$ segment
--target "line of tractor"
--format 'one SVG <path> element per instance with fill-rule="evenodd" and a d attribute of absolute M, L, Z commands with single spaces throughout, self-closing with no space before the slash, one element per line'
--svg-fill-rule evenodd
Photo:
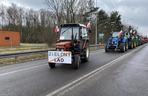
<path fill-rule="evenodd" d="M 56 67 L 56 64 L 67 64 L 72 65 L 72 68 L 77 69 L 78 69 L 81 62 L 87 62 L 89 59 L 90 50 L 89 49 L 89 41 L 91 32 L 91 28 L 89 22 L 87 25 L 76 23 L 78 24 L 61 24 L 58 29 L 58 26 L 56 29 L 58 35 L 58 39 L 56 44 L 55 45 L 55 50 L 53 51 L 48 51 L 48 63 L 50 68 L 52 69 Z M 145 43 L 143 37 L 139 35 L 138 34 L 136 30 L 130 30 L 126 32 L 122 31 L 118 32 L 112 32 L 106 43 L 105 50 L 105 52 L 113 51 L 117 51 L 118 50 L 122 52 L 124 52 L 128 50 L 128 49 L 132 49 Z M 62 54 L 69 54 L 67 55 L 60 55 Z"/>
<path fill-rule="evenodd" d="M 139 33 L 135 30 L 131 29 L 130 25 L 129 27 L 129 29 L 126 33 L 126 31 L 122 31 L 122 30 L 119 32 L 112 32 L 110 35 L 110 36 L 107 41 L 105 45 L 105 52 L 114 51 L 119 51 L 124 52 L 128 50 L 128 49 L 132 49 L 137 47 L 147 42 L 148 42 L 148 41 L 147 37 L 144 37 L 138 34 Z"/>

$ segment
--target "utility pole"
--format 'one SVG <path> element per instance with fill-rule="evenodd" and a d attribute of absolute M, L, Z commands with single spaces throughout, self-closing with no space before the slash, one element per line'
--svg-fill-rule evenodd
<path fill-rule="evenodd" d="M 97 29 L 99 28 L 97 28 L 98 26 L 97 27 L 98 23 L 98 16 L 96 12 L 96 24 L 95 31 L 96 29 L 95 36 L 95 44 L 97 47 L 98 36 L 97 32 L 98 34 L 97 30 L 98 31 Z"/>
<path fill-rule="evenodd" d="M 2 14 L 1 12 L 2 18 L 2 24 L 1 28 L 3 31 L 3 22 L 4 16 L 4 12 L 3 3 L 2 6 Z"/>
<path fill-rule="evenodd" d="M 97 45 L 98 41 L 97 43 L 98 39 L 98 13 L 96 12 L 95 16 L 96 14 L 96 26 L 95 31 L 96 29 L 95 36 L 95 43 L 97 49 Z M 95 1 L 96 5 L 95 3 L 97 9 L 97 0 Z"/>

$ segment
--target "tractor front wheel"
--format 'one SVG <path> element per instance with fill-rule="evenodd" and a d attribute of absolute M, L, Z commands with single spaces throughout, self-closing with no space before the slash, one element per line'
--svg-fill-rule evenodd
<path fill-rule="evenodd" d="M 48 63 L 48 64 L 51 69 L 55 68 L 55 63 Z"/>

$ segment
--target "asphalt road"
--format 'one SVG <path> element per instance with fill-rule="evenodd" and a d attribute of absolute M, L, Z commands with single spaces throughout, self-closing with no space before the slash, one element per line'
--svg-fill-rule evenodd
<path fill-rule="evenodd" d="M 100 67 L 117 58 L 123 55 L 131 52 L 133 50 L 129 50 L 129 51 L 124 53 L 116 52 L 105 53 L 103 49 L 99 50 L 91 53 L 90 60 L 88 63 L 84 63 L 80 65 L 80 69 L 76 70 L 72 69 L 70 65 L 57 65 L 56 69 L 51 69 L 48 67 L 47 60 L 40 60 L 34 61 L 18 64 L 2 67 L 0 69 L 0 96 L 44 96 L 58 89 L 63 86 L 64 86 L 90 72 Z M 121 86 L 125 84 L 130 84 L 136 77 L 137 76 L 133 74 L 139 71 L 135 70 L 134 70 L 133 66 L 128 64 L 128 58 L 124 61 L 119 62 L 124 64 L 122 66 L 117 69 L 115 71 L 111 70 L 111 69 L 104 73 L 91 80 L 90 79 L 90 83 L 87 82 L 85 87 L 84 89 L 79 87 L 77 87 L 81 89 L 79 90 L 72 91 L 73 93 L 69 95 L 67 96 L 71 96 L 73 94 L 74 94 L 73 96 L 81 96 L 79 95 L 88 96 L 93 96 L 95 95 L 98 96 L 98 93 L 100 94 L 99 96 L 120 96 L 118 95 L 107 95 L 112 92 L 115 93 L 116 89 L 111 87 L 123 88 Z M 134 54 L 135 56 L 131 56 L 132 60 L 131 63 L 132 63 L 136 62 L 133 60 L 137 60 L 139 55 L 138 54 L 144 55 L 142 56 L 148 56 L 145 54 L 148 49 L 144 48 L 143 50 Z M 132 80 L 130 82 L 126 82 L 126 78 L 128 78 L 127 79 L 131 76 L 136 76 L 132 79 L 128 80 Z M 121 80 L 121 84 L 120 84 L 116 86 L 114 84 L 116 83 L 113 81 L 118 81 L 119 84 Z M 141 61 L 144 67 L 145 67 L 147 62 Z M 130 86 L 125 86 L 124 85 L 123 90 L 129 87 Z M 140 66 L 139 63 L 136 63 L 137 67 Z M 128 71 L 134 73 L 127 73 Z M 119 76 L 121 75 L 125 76 L 125 77 Z M 94 95 L 90 95 L 93 92 Z M 144 77 L 147 79 L 146 75 Z M 78 93 L 80 94 L 76 94 L 75 93 L 79 92 Z M 137 59 L 133 59 L 136 58 L 137 55 Z M 148 89 L 143 89 L 147 90 L 148 92 Z M 129 89 L 132 88 L 131 86 Z M 102 77 L 103 75 L 104 79 Z M 144 82 L 141 83 L 144 84 Z M 143 73 L 138 73 L 141 74 Z M 133 87 L 135 86 L 134 84 Z M 124 96 L 126 95 L 121 95 Z M 138 95 L 141 96 L 143 95 Z"/>
<path fill-rule="evenodd" d="M 93 76 L 90 78 L 89 78 L 83 82 L 79 82 L 81 83 L 73 86 L 75 87 L 73 87 L 67 91 L 63 91 L 63 93 L 60 93 L 60 96 L 148 96 L 148 46 L 134 52 L 128 56 L 123 59 L 112 64 L 113 65 L 97 73 Z"/>

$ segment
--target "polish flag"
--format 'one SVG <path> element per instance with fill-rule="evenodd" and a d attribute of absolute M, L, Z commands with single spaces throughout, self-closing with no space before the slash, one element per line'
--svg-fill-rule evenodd
<path fill-rule="evenodd" d="M 87 28 L 91 28 L 91 23 L 89 21 L 86 26 Z"/>
<path fill-rule="evenodd" d="M 56 26 L 54 30 L 55 33 L 56 31 L 56 33 L 60 31 L 58 26 Z"/>
<path fill-rule="evenodd" d="M 123 33 L 122 29 L 119 33 L 119 37 L 121 37 Z"/>

